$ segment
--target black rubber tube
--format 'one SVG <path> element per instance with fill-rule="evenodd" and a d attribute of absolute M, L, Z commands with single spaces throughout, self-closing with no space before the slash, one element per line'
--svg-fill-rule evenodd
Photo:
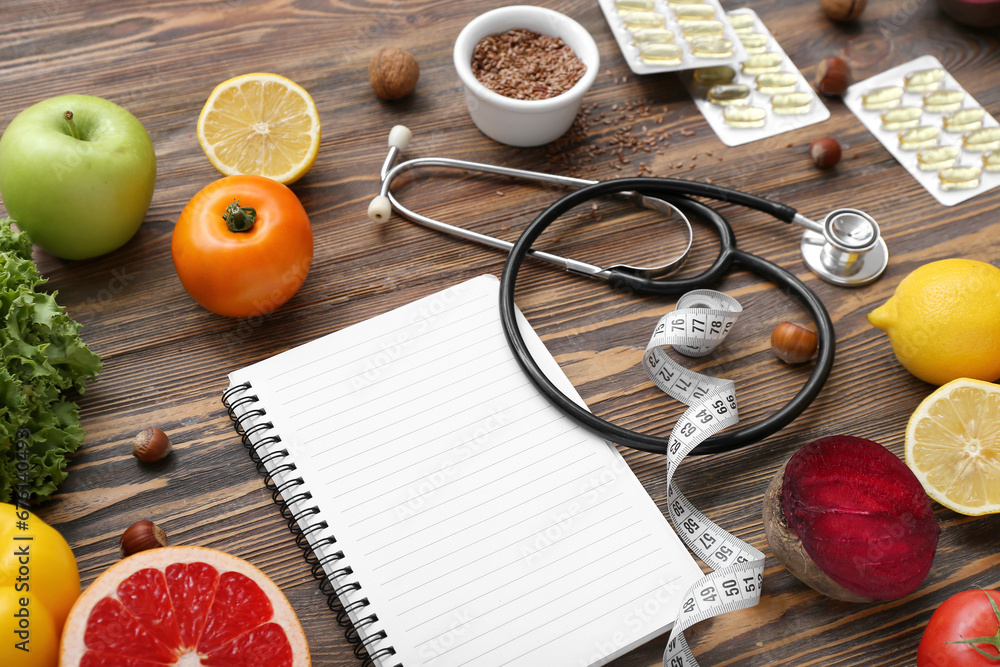
<path fill-rule="evenodd" d="M 820 392 L 832 368 L 835 351 L 835 333 L 828 313 L 819 298 L 803 283 L 784 269 L 757 256 L 738 250 L 731 226 L 720 214 L 700 202 L 689 199 L 686 195 L 704 196 L 742 204 L 770 213 L 783 220 L 790 210 L 789 221 L 795 214 L 794 209 L 752 195 L 692 181 L 651 178 L 632 178 L 603 181 L 566 195 L 538 215 L 523 232 L 509 253 L 501 278 L 499 303 L 503 330 L 517 361 L 532 382 L 559 409 L 609 441 L 643 451 L 666 454 L 668 439 L 627 429 L 598 417 L 569 399 L 548 379 L 532 357 L 519 330 L 515 316 L 514 293 L 519 270 L 534 241 L 549 225 L 574 206 L 594 198 L 627 190 L 662 199 L 708 222 L 720 235 L 720 255 L 710 268 L 697 277 L 678 280 L 655 280 L 620 272 L 613 274 L 613 286 L 652 294 L 680 294 L 691 289 L 710 287 L 719 281 L 732 264 L 737 264 L 796 296 L 809 311 L 817 327 L 819 349 L 812 373 L 794 397 L 782 408 L 760 421 L 735 431 L 721 433 L 709 438 L 692 450 L 691 454 L 707 454 L 734 450 L 772 435 L 798 417 Z"/>

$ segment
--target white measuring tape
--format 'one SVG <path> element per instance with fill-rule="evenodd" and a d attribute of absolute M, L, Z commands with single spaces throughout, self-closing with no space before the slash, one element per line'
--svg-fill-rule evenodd
<path fill-rule="evenodd" d="M 677 533 L 692 552 L 712 569 L 686 591 L 663 656 L 663 667 L 694 667 L 698 665 L 683 633 L 688 627 L 708 618 L 756 605 L 760 598 L 763 576 L 764 554 L 730 534 L 704 516 L 673 484 L 673 476 L 684 457 L 699 444 L 719 431 L 739 422 L 734 382 L 694 373 L 674 362 L 662 348 L 668 344 L 685 356 L 698 357 L 711 353 L 728 335 L 742 312 L 740 304 L 729 296 L 712 290 L 696 290 L 683 295 L 678 301 L 675 310 L 660 319 L 643 356 L 643 366 L 650 379 L 665 393 L 689 406 L 675 424 L 669 437 L 667 479 L 669 515 Z"/>

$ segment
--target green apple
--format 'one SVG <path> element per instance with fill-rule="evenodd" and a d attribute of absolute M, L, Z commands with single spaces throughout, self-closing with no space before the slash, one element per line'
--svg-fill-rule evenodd
<path fill-rule="evenodd" d="M 48 99 L 25 109 L 12 120 L 0 138 L 0 197 L 8 213 L 36 244 L 57 257 L 68 259 L 85 259 L 111 252 L 126 243 L 136 233 L 144 218 L 152 197 L 156 176 L 156 166 L 153 145 L 145 128 L 130 112 L 107 100 L 89 95 L 66 95 Z"/>

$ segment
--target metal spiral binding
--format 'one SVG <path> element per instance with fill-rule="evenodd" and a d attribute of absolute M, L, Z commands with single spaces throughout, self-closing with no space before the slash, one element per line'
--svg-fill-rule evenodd
<path fill-rule="evenodd" d="M 296 511 L 292 509 L 295 504 L 313 499 L 309 491 L 293 492 L 305 483 L 301 477 L 294 477 L 279 484 L 275 483 L 275 475 L 295 471 L 296 465 L 290 462 L 282 462 L 269 471 L 268 466 L 289 456 L 288 449 L 269 451 L 265 448 L 281 442 L 280 435 L 267 433 L 275 427 L 271 421 L 260 422 L 247 427 L 245 421 L 266 416 L 267 412 L 262 407 L 246 408 L 259 401 L 258 395 L 250 393 L 251 386 L 248 381 L 227 389 L 222 400 L 236 431 L 271 495 L 310 568 L 311 575 L 319 581 L 319 587 L 339 625 L 345 629 L 345 636 L 363 667 L 375 667 L 377 659 L 395 655 L 396 651 L 392 646 L 375 646 L 388 638 L 384 629 L 362 638 L 359 631 L 377 622 L 379 618 L 374 613 L 358 618 L 357 625 L 350 620 L 351 613 L 357 615 L 371 604 L 366 596 L 345 606 L 340 602 L 339 595 L 349 591 L 359 591 L 363 588 L 358 581 L 343 582 L 337 581 L 354 573 L 348 565 L 335 570 L 328 576 L 324 568 L 346 558 L 341 550 L 318 557 L 316 550 L 335 545 L 335 537 L 321 537 L 313 544 L 309 544 L 308 536 L 329 527 L 324 520 L 303 526 L 303 519 L 321 514 L 319 507 L 314 505 Z M 237 410 L 242 407 L 246 409 L 241 413 Z M 254 441 L 253 436 L 263 436 Z"/>

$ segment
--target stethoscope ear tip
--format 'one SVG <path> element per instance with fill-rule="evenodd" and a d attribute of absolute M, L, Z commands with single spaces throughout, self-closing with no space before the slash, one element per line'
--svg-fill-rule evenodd
<path fill-rule="evenodd" d="M 368 217 L 371 221 L 379 223 L 385 222 L 390 218 L 392 210 L 392 206 L 388 197 L 383 195 L 377 195 L 370 203 L 367 210 Z"/>
<path fill-rule="evenodd" d="M 403 125 L 397 125 L 392 127 L 389 134 L 388 143 L 389 147 L 394 147 L 401 151 L 405 150 L 408 146 L 412 137 L 412 133 L 410 129 Z"/>

